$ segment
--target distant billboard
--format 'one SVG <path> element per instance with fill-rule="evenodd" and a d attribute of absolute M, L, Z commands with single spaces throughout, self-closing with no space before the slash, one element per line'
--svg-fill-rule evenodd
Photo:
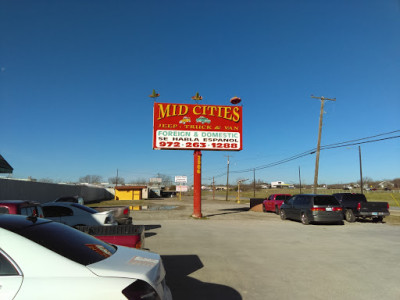
<path fill-rule="evenodd" d="M 161 183 L 162 182 L 162 178 L 150 178 L 150 182 L 152 183 L 156 182 L 157 183 Z"/>
<path fill-rule="evenodd" d="M 187 183 L 187 176 L 175 176 L 175 182 L 178 183 Z"/>
<path fill-rule="evenodd" d="M 188 186 L 182 185 L 177 185 L 176 187 L 176 191 L 179 192 L 187 192 L 188 190 Z"/>
<path fill-rule="evenodd" d="M 153 126 L 153 149 L 162 150 L 168 149 L 181 150 L 195 150 L 193 149 L 208 150 L 238 151 L 242 149 L 242 106 L 236 106 L 201 105 L 185 104 L 160 103 L 154 103 Z"/>

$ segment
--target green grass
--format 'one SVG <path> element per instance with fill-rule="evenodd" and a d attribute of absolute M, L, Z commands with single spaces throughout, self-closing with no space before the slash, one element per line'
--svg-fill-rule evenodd
<path fill-rule="evenodd" d="M 387 202 L 389 203 L 390 207 L 400 207 L 400 191 L 396 190 L 397 191 L 363 191 L 368 201 Z M 240 192 L 240 200 L 244 202 L 248 199 L 253 198 L 265 198 L 270 195 L 275 193 L 286 194 L 290 194 L 294 195 L 300 193 L 300 189 L 265 189 L 261 190 L 256 190 L 255 197 L 253 191 L 244 191 Z M 327 189 L 318 190 L 318 194 L 330 194 L 346 192 L 359 193 L 361 190 L 355 190 Z M 229 191 L 229 200 L 237 199 L 237 191 Z M 226 191 L 216 191 L 215 196 L 219 198 L 226 196 Z M 212 196 L 212 192 L 208 191 L 203 191 L 202 194 L 203 197 L 207 196 L 208 197 Z M 302 189 L 301 192 L 303 194 L 313 193 L 312 189 Z"/>
<path fill-rule="evenodd" d="M 391 215 L 389 216 L 384 218 L 384 222 L 385 222 L 392 225 L 400 225 L 400 216 Z"/>
<path fill-rule="evenodd" d="M 364 192 L 368 201 L 387 202 L 389 203 L 390 207 L 400 207 L 400 191 L 396 190 L 397 191 L 368 191 Z M 240 194 L 240 203 L 248 203 L 250 198 L 265 198 L 271 194 L 279 193 L 284 194 L 290 194 L 294 195 L 300 193 L 300 189 L 265 189 L 261 190 L 256 190 L 255 197 L 253 191 L 242 191 Z M 122 205 L 131 206 L 146 205 L 148 204 L 147 200 L 109 200 L 93 203 L 88 203 L 87 206 L 103 206 Z M 349 190 L 327 189 L 318 190 L 318 194 L 330 194 L 344 192 L 351 192 L 355 193 L 360 191 L 355 190 L 347 191 Z M 225 199 L 226 195 L 226 191 L 215 191 L 215 195 L 216 199 Z M 202 191 L 202 199 L 212 199 L 213 192 L 209 191 Z M 229 201 L 236 201 L 238 195 L 237 191 L 229 191 Z M 314 192 L 310 189 L 302 189 L 301 193 L 306 194 Z M 194 194 L 191 192 L 186 193 L 182 193 L 182 197 L 190 197 Z M 176 197 L 171 199 L 180 199 Z M 154 201 L 158 199 L 150 199 Z"/>

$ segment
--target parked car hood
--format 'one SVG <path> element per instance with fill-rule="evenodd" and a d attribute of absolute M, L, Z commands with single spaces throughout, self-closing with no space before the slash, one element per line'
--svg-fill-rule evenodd
<path fill-rule="evenodd" d="M 118 246 L 117 251 L 111 256 L 101 261 L 87 266 L 92 272 L 99 276 L 112 277 L 121 277 L 139 279 L 155 284 L 157 284 L 162 281 L 165 275 L 165 270 L 163 266 L 161 258 L 158 254 L 154 253 L 121 246 Z"/>

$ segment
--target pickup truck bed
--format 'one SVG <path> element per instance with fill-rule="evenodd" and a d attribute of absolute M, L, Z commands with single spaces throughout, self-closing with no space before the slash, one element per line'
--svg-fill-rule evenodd
<path fill-rule="evenodd" d="M 338 193 L 333 195 L 339 202 L 343 208 L 344 216 L 347 222 L 353 222 L 357 220 L 357 218 L 370 218 L 375 221 L 382 221 L 384 217 L 390 215 L 389 210 L 389 204 L 386 202 L 368 202 L 364 194 L 350 193 Z"/>
<path fill-rule="evenodd" d="M 144 247 L 144 237 L 145 239 L 144 230 L 144 225 L 120 225 L 118 226 L 77 226 L 76 229 L 94 236 L 99 239 L 108 243 L 123 246 L 140 249 Z"/>

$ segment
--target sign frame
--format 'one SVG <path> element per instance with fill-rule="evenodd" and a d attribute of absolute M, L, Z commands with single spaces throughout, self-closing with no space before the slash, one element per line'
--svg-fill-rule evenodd
<path fill-rule="evenodd" d="M 205 150 L 228 151 L 239 151 L 243 149 L 242 118 L 242 106 L 213 105 L 165 103 L 154 102 L 153 111 L 153 149 L 158 150 Z"/>

